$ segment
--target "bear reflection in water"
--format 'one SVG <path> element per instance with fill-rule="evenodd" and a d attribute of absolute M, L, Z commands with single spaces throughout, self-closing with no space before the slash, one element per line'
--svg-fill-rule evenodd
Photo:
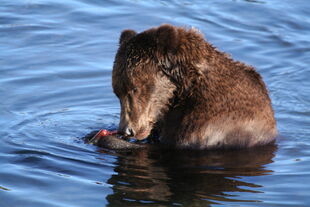
<path fill-rule="evenodd" d="M 112 185 L 113 193 L 106 197 L 109 203 L 107 206 L 170 206 L 176 205 L 187 206 L 207 206 L 213 203 L 238 202 L 258 202 L 252 194 L 261 193 L 260 188 L 263 186 L 247 181 L 243 181 L 243 177 L 247 177 L 247 180 L 258 180 L 253 177 L 269 174 L 273 173 L 265 166 L 271 162 L 277 147 L 273 144 L 262 147 L 255 147 L 250 149 L 211 151 L 163 150 L 151 148 L 146 148 L 137 150 L 114 152 L 101 150 L 104 153 L 112 154 L 117 157 L 116 166 L 114 170 L 116 174 L 112 175 L 107 182 Z M 235 194 L 239 192 L 246 192 L 247 197 L 239 198 Z"/>

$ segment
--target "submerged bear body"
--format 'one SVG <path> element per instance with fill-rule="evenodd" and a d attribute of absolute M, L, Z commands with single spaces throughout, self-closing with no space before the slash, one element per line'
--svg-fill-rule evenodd
<path fill-rule="evenodd" d="M 239 148 L 266 144 L 273 141 L 277 133 L 273 111 L 266 87 L 261 77 L 254 68 L 232 59 L 227 55 L 219 51 L 206 41 L 201 33 L 194 29 L 188 29 L 167 25 L 163 25 L 157 28 L 150 29 L 138 34 L 132 30 L 123 31 L 120 38 L 120 46 L 116 55 L 113 70 L 112 83 L 114 92 L 120 100 L 121 106 L 121 113 L 119 131 L 128 136 L 132 136 L 138 139 L 143 139 L 149 136 L 154 131 L 159 134 L 159 138 L 162 143 L 179 148 L 210 149 L 217 148 Z"/>

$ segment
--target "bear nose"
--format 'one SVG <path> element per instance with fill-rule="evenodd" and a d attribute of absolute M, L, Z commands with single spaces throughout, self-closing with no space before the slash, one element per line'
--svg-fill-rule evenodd
<path fill-rule="evenodd" d="M 132 128 L 128 127 L 126 127 L 124 131 L 124 135 L 127 136 L 129 136 L 130 137 L 135 135 L 134 130 Z"/>

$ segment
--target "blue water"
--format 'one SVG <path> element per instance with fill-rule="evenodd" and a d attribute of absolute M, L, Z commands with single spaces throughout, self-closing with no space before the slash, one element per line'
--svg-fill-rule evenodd
<path fill-rule="evenodd" d="M 258 0 L 160 1 L 66 0 L 2 0 L 0 6 L 0 98 L 0 207 L 43 207 L 131 206 L 310 206 L 310 80 L 310 5 L 308 0 Z M 208 152 L 182 152 L 142 150 L 127 153 L 115 152 L 85 144 L 82 137 L 93 131 L 101 128 L 116 129 L 119 118 L 119 104 L 111 89 L 111 70 L 120 32 L 128 28 L 141 31 L 164 23 L 197 27 L 214 45 L 238 59 L 256 67 L 268 86 L 273 103 L 280 135 L 275 146 L 252 150 Z"/>

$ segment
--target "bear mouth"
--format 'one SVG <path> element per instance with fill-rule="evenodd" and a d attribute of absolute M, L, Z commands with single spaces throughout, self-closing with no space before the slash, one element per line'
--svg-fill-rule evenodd
<path fill-rule="evenodd" d="M 141 130 L 138 130 L 136 135 L 133 137 L 136 138 L 138 140 L 142 140 L 148 138 L 151 134 L 152 128 L 153 130 L 154 122 L 149 122 L 148 126 L 140 129 Z"/>
<path fill-rule="evenodd" d="M 148 128 L 148 129 L 137 130 L 139 131 L 134 135 L 127 135 L 123 133 L 118 132 L 118 135 L 122 137 L 124 139 L 135 138 L 133 139 L 141 140 L 146 139 L 149 135 L 150 137 L 151 131 L 152 130 Z"/>
<path fill-rule="evenodd" d="M 119 131 L 118 134 L 121 138 L 125 139 L 129 139 L 132 138 L 138 140 L 142 140 L 146 139 L 152 135 L 155 127 L 156 125 L 156 123 L 152 121 L 149 121 L 148 125 L 143 126 L 135 129 L 134 130 L 136 133 L 129 135 L 123 132 Z"/>
<path fill-rule="evenodd" d="M 136 139 L 141 140 L 145 139 L 150 135 L 150 131 L 152 130 L 145 130 L 143 131 L 138 133 L 135 137 Z"/>

